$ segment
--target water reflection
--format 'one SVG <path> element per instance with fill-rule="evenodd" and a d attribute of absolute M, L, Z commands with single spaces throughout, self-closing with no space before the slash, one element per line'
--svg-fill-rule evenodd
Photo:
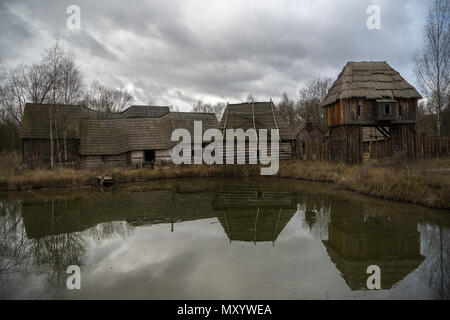
<path fill-rule="evenodd" d="M 339 201 L 331 201 L 331 220 L 328 226 L 328 241 L 323 241 L 330 257 L 342 274 L 349 287 L 353 290 L 365 290 L 368 276 L 366 272 L 367 267 L 371 265 L 378 265 L 382 271 L 381 284 L 381 289 L 389 289 L 418 267 L 424 258 L 420 253 L 420 234 L 417 230 L 417 224 L 406 220 L 401 216 L 387 212 L 374 211 L 372 207 L 365 204 L 343 200 Z"/>
<path fill-rule="evenodd" d="M 29 297 L 29 285 L 36 277 L 26 280 L 32 271 L 42 276 L 47 284 L 45 297 L 65 297 L 66 267 L 75 264 L 90 269 L 92 256 L 99 244 L 140 239 L 141 234 L 135 234 L 138 229 L 154 226 L 167 226 L 166 232 L 177 232 L 177 226 L 190 221 L 195 222 L 216 220 L 229 243 L 262 245 L 269 243 L 280 257 L 291 254 L 292 246 L 313 248 L 313 256 L 324 268 L 333 262 L 335 273 L 331 287 L 339 287 L 333 297 L 340 298 L 345 296 L 345 289 L 340 287 L 339 276 L 352 291 L 366 290 L 366 267 L 374 264 L 381 267 L 381 289 L 394 289 L 400 282 L 419 288 L 424 285 L 434 298 L 449 298 L 449 254 L 448 250 L 449 224 L 448 214 L 413 206 L 363 198 L 333 190 L 326 192 L 315 184 L 277 182 L 261 180 L 251 181 L 218 180 L 206 182 L 157 183 L 136 187 L 106 191 L 93 191 L 59 194 L 45 198 L 40 194 L 0 201 L 0 293 L 2 298 Z M 287 280 L 302 269 L 309 258 L 298 253 L 292 266 L 284 276 Z M 241 246 L 232 248 L 231 254 L 238 258 L 249 253 Z M 323 275 L 318 271 L 311 271 L 308 279 L 319 282 Z M 276 261 L 263 261 L 271 266 L 270 273 L 279 268 Z M 199 260 L 215 259 L 213 253 L 203 254 Z M 195 234 L 189 234 L 183 238 L 194 243 Z M 203 228 L 212 228 L 212 222 L 197 224 Z M 326 255 L 316 246 L 318 242 L 323 243 Z M 305 240 L 302 229 L 315 241 Z M 276 298 L 296 298 L 298 294 L 292 294 Z M 303 288 L 312 292 L 320 291 L 321 285 L 313 289 Z M 167 297 L 177 296 L 168 288 Z M 328 276 L 332 277 L 333 268 L 327 268 Z M 203 244 L 198 247 L 191 250 L 202 252 Z M 271 299 L 271 291 L 262 296 Z M 422 296 L 411 288 L 416 296 Z M 264 245 L 260 250 L 268 250 Z M 201 283 L 204 288 L 209 283 Z M 406 293 L 399 297 L 409 297 Z"/>

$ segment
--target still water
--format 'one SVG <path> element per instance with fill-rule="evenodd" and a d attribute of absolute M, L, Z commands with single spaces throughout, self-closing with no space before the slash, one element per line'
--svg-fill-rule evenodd
<path fill-rule="evenodd" d="M 90 299 L 94 298 L 157 299 L 365 299 L 400 298 L 449 299 L 450 263 L 449 254 L 450 212 L 395 202 L 374 199 L 335 189 L 329 185 L 277 179 L 243 179 L 185 180 L 158 182 L 107 189 L 92 189 L 73 191 L 40 191 L 0 195 L 0 299 Z M 67 268 L 70 264 L 81 267 L 81 290 L 67 290 Z M 381 271 L 381 290 L 368 290 L 366 284 L 369 265 L 378 265 Z"/>

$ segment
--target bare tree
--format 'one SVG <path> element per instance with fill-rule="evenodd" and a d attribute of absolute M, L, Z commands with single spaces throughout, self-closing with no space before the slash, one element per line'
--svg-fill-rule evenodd
<path fill-rule="evenodd" d="M 252 94 L 248 94 L 246 101 L 246 102 L 250 102 L 248 103 L 256 101 L 258 99 Z"/>
<path fill-rule="evenodd" d="M 298 113 L 302 121 L 310 121 L 318 128 L 324 133 L 327 129 L 326 116 L 322 106 L 322 104 L 327 94 L 328 90 L 332 83 L 332 78 L 321 78 L 320 76 L 311 80 L 307 83 L 306 87 L 300 90 L 299 95 L 299 99 L 297 103 L 297 107 Z"/>
<path fill-rule="evenodd" d="M 226 106 L 226 104 L 221 102 L 215 104 L 205 103 L 201 100 L 198 100 L 196 104 L 192 108 L 191 112 L 198 112 L 213 113 L 216 115 L 217 119 L 220 119 L 224 110 Z"/>
<path fill-rule="evenodd" d="M 296 104 L 294 100 L 292 100 L 288 97 L 287 93 L 283 93 L 282 98 L 282 100 L 278 103 L 277 108 L 282 117 L 286 123 L 290 126 L 299 125 L 301 119 L 299 117 L 298 113 L 296 109 Z"/>
<path fill-rule="evenodd" d="M 97 111 L 108 112 L 119 112 L 125 109 L 134 99 L 132 95 L 127 91 L 123 89 L 113 89 L 106 87 L 102 85 L 97 81 L 93 81 L 85 95 L 84 100 L 84 104 L 89 108 Z"/>
<path fill-rule="evenodd" d="M 438 135 L 441 135 L 442 119 L 442 113 L 449 96 L 450 84 L 450 71 L 449 67 L 450 45 L 450 3 L 446 0 L 435 0 L 432 7 L 429 12 L 425 28 L 425 42 L 423 51 L 415 58 L 415 71 L 418 83 L 423 93 L 428 99 L 428 107 L 437 117 L 437 121 Z"/>
<path fill-rule="evenodd" d="M 55 105 L 62 104 L 66 104 L 77 103 L 82 96 L 83 88 L 82 76 L 80 71 L 75 65 L 73 61 L 73 57 L 66 51 L 59 41 L 56 41 L 54 45 L 47 50 L 39 66 L 40 76 L 44 84 L 44 88 L 40 91 L 45 95 L 36 102 L 41 103 L 47 103 L 51 105 L 49 112 L 49 129 L 51 153 L 50 158 L 50 162 L 52 169 L 54 165 L 55 148 L 59 163 L 61 163 L 64 152 L 64 159 L 67 160 L 67 147 L 66 143 L 67 133 L 67 120 L 64 113 Z"/>
<path fill-rule="evenodd" d="M 66 119 L 64 119 L 64 114 L 59 114 L 58 109 L 54 105 L 61 104 L 71 104 L 78 103 L 82 96 L 83 88 L 83 84 L 81 71 L 76 67 L 72 57 L 64 48 L 58 40 L 45 52 L 40 62 L 29 65 L 22 64 L 9 70 L 4 66 L 2 72 L 4 77 L 0 93 L 2 97 L 0 103 L 3 113 L 8 115 L 20 127 L 24 108 L 26 102 L 37 103 L 46 103 L 51 105 L 49 113 L 49 130 L 51 149 L 50 161 L 52 168 L 55 152 L 55 148 L 59 160 L 61 163 L 63 149 L 66 150 Z M 66 160 L 68 152 L 64 152 Z"/>

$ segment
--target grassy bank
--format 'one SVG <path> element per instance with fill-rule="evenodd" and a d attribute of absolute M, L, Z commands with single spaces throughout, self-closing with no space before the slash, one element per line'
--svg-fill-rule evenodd
<path fill-rule="evenodd" d="M 332 183 L 341 188 L 358 192 L 371 196 L 414 203 L 432 207 L 450 209 L 450 172 L 444 169 L 450 167 L 450 159 L 425 160 L 415 163 L 373 162 L 359 166 L 348 166 L 340 164 L 316 161 L 293 161 L 281 162 L 277 177 L 326 182 Z M 0 159 L 0 191 L 12 191 L 27 190 L 35 188 L 66 188 L 91 186 L 96 184 L 95 175 L 88 171 L 66 169 L 25 171 L 19 173 L 15 171 L 16 166 L 10 163 L 18 161 L 18 157 L 13 155 L 2 155 Z M 154 169 L 107 169 L 104 174 L 112 176 L 120 183 L 142 182 L 163 179 L 198 177 L 239 177 L 260 176 L 259 166 L 223 165 L 210 166 L 202 165 L 191 166 L 162 167 Z"/>

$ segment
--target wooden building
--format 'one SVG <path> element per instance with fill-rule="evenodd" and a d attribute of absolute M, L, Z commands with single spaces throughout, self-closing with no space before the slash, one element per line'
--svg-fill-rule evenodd
<path fill-rule="evenodd" d="M 268 129 L 268 151 L 270 154 L 270 129 L 279 129 L 279 160 L 286 160 L 295 157 L 295 137 L 292 132 L 279 113 L 272 101 L 269 102 L 250 102 L 234 104 L 228 104 L 224 112 L 220 122 L 220 128 L 224 130 L 229 129 L 243 129 L 244 131 L 248 129 L 254 129 L 258 132 L 259 129 Z M 249 150 L 247 146 L 245 155 L 246 163 L 249 158 Z M 237 153 L 235 151 L 235 159 Z"/>
<path fill-rule="evenodd" d="M 327 134 L 330 150 L 330 159 L 336 161 L 343 161 L 350 164 L 361 163 L 363 158 L 363 140 L 362 127 L 374 127 L 389 141 L 387 153 L 391 156 L 397 153 L 409 159 L 416 159 L 418 150 L 417 145 L 416 120 L 418 101 L 421 97 L 414 87 L 405 80 L 387 62 L 348 62 L 329 90 L 323 105 L 326 111 L 328 129 Z"/>
<path fill-rule="evenodd" d="M 294 133 L 296 140 L 296 152 L 297 158 L 308 160 L 319 159 L 322 151 L 322 141 L 324 134 L 318 127 L 308 120 L 307 122 L 297 127 Z"/>
<path fill-rule="evenodd" d="M 72 162 L 81 168 L 89 169 L 104 165 L 118 166 L 139 165 L 150 163 L 162 163 L 170 161 L 171 149 L 177 142 L 171 142 L 171 135 L 174 130 L 180 128 L 187 129 L 193 137 L 194 121 L 202 121 L 203 132 L 209 128 L 218 128 L 218 122 L 216 116 L 212 113 L 170 112 L 169 107 L 149 106 L 132 106 L 121 113 L 111 113 L 97 112 L 78 105 L 58 105 L 26 104 L 23 117 L 21 134 L 22 160 L 31 168 L 42 166 L 48 166 L 52 153 L 54 164 Z"/>

